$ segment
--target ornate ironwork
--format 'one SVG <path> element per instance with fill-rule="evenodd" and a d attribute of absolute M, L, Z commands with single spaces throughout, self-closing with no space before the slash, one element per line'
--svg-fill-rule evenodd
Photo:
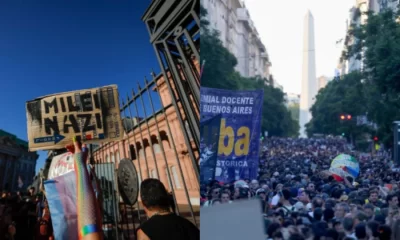
<path fill-rule="evenodd" d="M 179 120 L 181 125 L 188 125 L 188 131 L 184 134 L 186 144 L 190 146 L 190 137 L 192 136 L 198 149 L 200 145 L 199 120 L 200 82 L 200 59 L 199 55 L 200 47 L 200 19 L 199 17 L 200 5 L 198 0 L 189 0 L 185 1 L 175 0 L 154 0 L 142 18 L 146 25 L 150 36 L 150 42 L 152 43 L 164 77 L 171 81 L 166 81 L 170 94 L 174 99 L 173 103 L 179 115 Z M 198 166 L 197 160 L 193 151 L 189 150 L 189 154 L 193 160 L 193 165 Z M 180 104 L 185 112 L 182 114 L 179 109 Z"/>

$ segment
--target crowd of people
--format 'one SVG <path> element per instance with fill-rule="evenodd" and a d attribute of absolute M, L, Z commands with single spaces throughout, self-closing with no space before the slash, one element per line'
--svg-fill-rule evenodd
<path fill-rule="evenodd" d="M 243 181 L 222 182 L 212 181 L 201 187 L 202 201 L 202 207 L 213 207 L 218 204 L 228 204 L 232 202 L 252 198 L 260 198 L 264 221 L 266 239 L 279 240 L 283 239 L 298 240 L 304 239 L 347 240 L 353 239 L 362 240 L 395 240 L 400 239 L 400 207 L 399 203 L 400 193 L 399 189 L 400 175 L 390 159 L 390 154 L 382 150 L 372 153 L 364 153 L 356 151 L 341 138 L 317 139 L 304 139 L 270 138 L 264 140 L 261 147 L 260 170 L 258 179 L 243 179 L 247 184 L 236 184 Z M 346 177 L 341 181 L 337 181 L 328 170 L 332 160 L 341 153 L 350 155 L 358 160 L 360 167 L 360 173 L 356 178 Z"/>
<path fill-rule="evenodd" d="M 0 239 L 13 240 L 54 240 L 50 214 L 50 211 L 46 199 L 42 194 L 37 194 L 35 188 L 31 187 L 26 193 L 19 192 L 13 193 L 7 191 L 3 191 L 0 200 Z"/>

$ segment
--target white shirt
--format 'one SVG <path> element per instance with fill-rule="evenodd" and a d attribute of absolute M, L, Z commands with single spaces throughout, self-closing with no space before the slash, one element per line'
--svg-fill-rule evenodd
<path fill-rule="evenodd" d="M 274 206 L 278 205 L 280 198 L 280 197 L 278 194 L 274 196 L 271 201 L 271 205 Z"/>

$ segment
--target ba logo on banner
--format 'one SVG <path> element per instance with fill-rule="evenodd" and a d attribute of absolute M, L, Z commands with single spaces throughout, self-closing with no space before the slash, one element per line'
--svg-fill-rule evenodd
<path fill-rule="evenodd" d="M 250 130 L 247 126 L 242 126 L 235 131 L 231 126 L 226 126 L 226 119 L 222 118 L 221 120 L 220 137 L 218 149 L 218 155 L 222 155 L 229 156 L 233 154 L 237 157 L 249 154 L 250 134 Z"/>

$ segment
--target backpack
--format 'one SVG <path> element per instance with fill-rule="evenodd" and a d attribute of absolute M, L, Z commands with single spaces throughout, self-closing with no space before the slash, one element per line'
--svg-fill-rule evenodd
<path fill-rule="evenodd" d="M 282 206 L 282 209 L 286 210 L 284 211 L 285 217 L 290 217 L 292 212 L 295 212 L 295 208 L 293 205 L 290 209 L 285 206 Z"/>

